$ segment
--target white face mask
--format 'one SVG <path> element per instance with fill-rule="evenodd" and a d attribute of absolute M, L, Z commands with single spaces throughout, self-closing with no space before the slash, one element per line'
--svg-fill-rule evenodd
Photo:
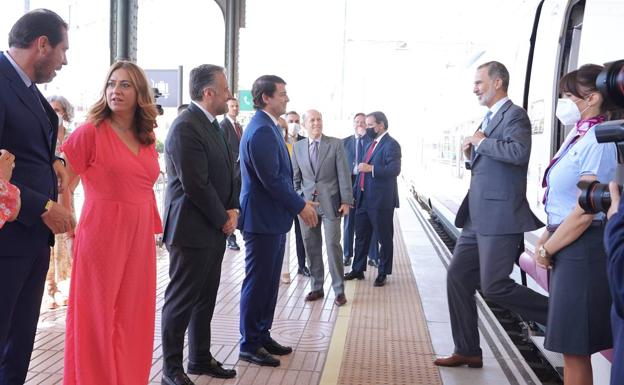
<path fill-rule="evenodd" d="M 301 129 L 299 124 L 297 123 L 288 123 L 288 129 L 289 135 L 294 137 L 299 133 L 300 129 Z"/>
<path fill-rule="evenodd" d="M 559 98 L 556 109 L 556 115 L 563 125 L 569 125 L 576 124 L 581 118 L 581 113 L 578 107 L 575 102 L 568 98 Z"/>

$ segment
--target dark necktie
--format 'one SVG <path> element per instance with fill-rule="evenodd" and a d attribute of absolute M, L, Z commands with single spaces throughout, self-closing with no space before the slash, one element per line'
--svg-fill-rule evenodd
<path fill-rule="evenodd" d="M 48 136 L 51 143 L 52 141 L 54 129 L 53 131 L 52 126 L 52 122 L 49 121 L 49 118 L 39 96 L 39 93 L 35 83 L 33 82 L 32 82 L 30 87 L 28 87 L 31 92 L 32 92 L 34 96 L 37 101 L 38 106 L 40 107 L 44 114 L 48 119 L 49 125 L 50 123 L 49 129 Z"/>
<path fill-rule="evenodd" d="M 239 141 L 240 141 L 242 134 L 242 130 L 240 124 L 238 122 L 234 122 L 234 125 L 235 131 Z"/>
<path fill-rule="evenodd" d="M 377 144 L 377 140 L 374 140 L 370 146 L 366 154 L 364 161 L 364 163 L 368 163 Z M 360 175 L 359 186 L 362 191 L 364 190 L 364 180 L 366 173 L 360 171 Z"/>
<path fill-rule="evenodd" d="M 214 119 L 211 124 L 216 130 L 218 135 L 221 139 L 227 151 L 229 152 L 229 147 L 225 138 L 223 131 L 222 131 L 218 122 L 217 119 Z"/>
<path fill-rule="evenodd" d="M 309 151 L 310 156 L 310 160 L 313 170 L 315 174 L 317 173 L 318 161 L 318 141 L 315 140 L 310 147 L 310 153 Z"/>

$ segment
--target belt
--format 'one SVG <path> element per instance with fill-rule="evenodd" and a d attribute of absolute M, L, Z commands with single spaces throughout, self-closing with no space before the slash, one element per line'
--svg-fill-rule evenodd
<path fill-rule="evenodd" d="M 606 221 L 600 220 L 593 220 L 590 225 L 589 227 L 600 227 L 604 226 L 605 222 Z M 559 224 L 550 224 L 546 226 L 546 229 L 547 231 L 552 233 L 556 231 L 556 229 L 561 225 Z"/>

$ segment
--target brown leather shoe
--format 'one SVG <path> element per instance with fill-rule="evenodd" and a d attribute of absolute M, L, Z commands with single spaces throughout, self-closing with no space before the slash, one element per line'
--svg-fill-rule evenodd
<path fill-rule="evenodd" d="M 449 367 L 454 367 L 466 365 L 471 368 L 482 368 L 483 364 L 482 356 L 465 356 L 453 353 L 451 356 L 443 357 L 439 358 L 434 361 L 434 364 L 438 366 Z"/>
<path fill-rule="evenodd" d="M 337 306 L 343 306 L 347 301 L 345 294 L 342 293 L 337 295 L 334 301 L 334 304 Z"/>
<path fill-rule="evenodd" d="M 321 290 L 317 290 L 309 292 L 306 296 L 305 299 L 305 301 L 315 301 L 319 299 L 324 297 L 324 293 L 322 289 Z"/>

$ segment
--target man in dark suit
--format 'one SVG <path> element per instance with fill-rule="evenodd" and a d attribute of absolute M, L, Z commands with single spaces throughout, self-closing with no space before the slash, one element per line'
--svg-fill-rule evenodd
<path fill-rule="evenodd" d="M 310 272 L 306 265 L 306 254 L 300 224 L 298 220 L 295 220 L 295 230 L 296 250 L 298 262 L 298 269 L 297 273 L 307 277 L 310 277 Z M 294 110 L 286 113 L 285 119 L 288 125 L 288 134 L 287 141 L 294 146 L 294 143 L 306 138 L 306 137 L 300 134 L 301 130 L 299 114 Z"/>
<path fill-rule="evenodd" d="M 365 150 L 371 142 L 371 138 L 366 133 L 366 115 L 362 112 L 355 114 L 353 123 L 355 133 L 343 139 L 343 144 L 350 169 L 353 188 L 355 189 L 355 182 L 359 173 L 357 169 L 358 164 L 361 163 Z M 343 227 L 343 250 L 344 258 L 343 260 L 344 266 L 350 266 L 353 255 L 354 247 L 353 243 L 355 234 L 355 211 L 345 217 Z M 374 233 L 371 238 L 370 246 L 368 255 L 369 259 L 369 265 L 378 267 L 379 256 L 378 251 L 378 241 Z M 354 189 L 354 196 L 356 195 Z"/>
<path fill-rule="evenodd" d="M 478 67 L 475 78 L 474 91 L 480 103 L 489 109 L 483 122 L 474 134 L 464 140 L 463 151 L 472 173 L 469 191 L 458 210 L 455 225 L 463 229 L 455 247 L 452 260 L 447 271 L 447 292 L 455 352 L 450 356 L 434 360 L 437 366 L 457 366 L 482 367 L 482 356 L 479 341 L 477 308 L 474 295 L 479 285 L 486 298 L 508 308 L 526 319 L 545 324 L 548 306 L 547 298 L 515 282 L 509 277 L 519 253 L 524 250 L 523 233 L 544 226 L 531 211 L 526 198 L 527 171 L 531 147 L 531 125 L 525 110 L 513 104 L 507 96 L 510 75 L 504 65 L 498 62 L 488 62 Z"/>
<path fill-rule="evenodd" d="M 192 101 L 188 108 L 177 117 L 169 131 L 165 144 L 166 167 L 168 180 L 165 199 L 163 240 L 170 254 L 169 283 L 166 290 L 162 315 L 163 385 L 192 385 L 182 367 L 185 330 L 188 326 L 189 361 L 187 371 L 192 374 L 203 374 L 219 378 L 233 378 L 237 373 L 233 370 L 223 368 L 221 363 L 215 360 L 210 351 L 211 337 L 211 323 L 219 284 L 226 237 L 233 232 L 238 221 L 239 210 L 238 197 L 239 191 L 231 151 L 215 117 L 227 110 L 226 100 L 231 97 L 223 67 L 205 64 L 193 69 L 190 74 L 190 92 Z"/>
<path fill-rule="evenodd" d="M 355 230 L 356 234 L 355 255 L 351 272 L 345 275 L 346 280 L 363 279 L 366 268 L 366 255 L 369 249 L 373 232 L 376 236 L 381 246 L 380 261 L 377 276 L 374 283 L 375 287 L 384 286 L 388 275 L 392 273 L 393 253 L 393 221 L 394 211 L 399 205 L 397 179 L 401 169 L 401 148 L 398 142 L 388 134 L 388 120 L 383 112 L 377 111 L 366 115 L 367 133 L 374 139 L 367 148 L 362 162 L 358 164 L 358 176 L 355 187 L 356 215 Z"/>
<path fill-rule="evenodd" d="M 223 132 L 232 154 L 237 182 L 240 186 L 240 173 L 239 150 L 240 140 L 242 136 L 242 127 L 237 121 L 237 117 L 239 113 L 239 101 L 235 98 L 232 97 L 227 100 L 227 106 L 228 110 L 220 124 L 221 129 Z M 227 248 L 233 250 L 241 250 L 237 242 L 235 233 L 233 232 L 227 237 Z"/>
<path fill-rule="evenodd" d="M 293 172 L 288 152 L 277 123 L 277 118 L 285 112 L 288 99 L 284 80 L 274 75 L 264 75 L 257 79 L 252 86 L 253 103 L 257 111 L 246 128 L 241 141 L 240 154 L 242 185 L 240 197 L 241 215 L 238 227 L 242 232 L 245 243 L 246 259 L 246 274 L 241 290 L 240 313 L 240 324 L 241 338 L 239 359 L 260 365 L 278 366 L 281 362 L 272 355 L 285 355 L 292 352 L 292 348 L 280 345 L 270 335 L 277 298 L 279 281 L 284 253 L 286 233 L 291 229 L 294 219 L 298 214 L 308 226 L 315 227 L 318 221 L 313 202 L 305 202 L 293 189 Z"/>
<path fill-rule="evenodd" d="M 65 55 L 68 48 L 67 25 L 57 14 L 48 10 L 38 9 L 27 13 L 14 24 L 9 35 L 9 51 L 0 53 L 0 147 L 15 155 L 15 167 L 11 182 L 21 190 L 21 209 L 16 220 L 5 224 L 0 233 L 0 326 L 0 385 L 24 384 L 32 351 L 46 275 L 49 266 L 50 248 L 54 242 L 54 234 L 67 232 L 74 227 L 75 221 L 71 213 L 57 203 L 57 182 L 63 190 L 67 182 L 63 162 L 55 156 L 58 122 L 58 116 L 34 84 L 50 82 L 67 61 Z"/>

